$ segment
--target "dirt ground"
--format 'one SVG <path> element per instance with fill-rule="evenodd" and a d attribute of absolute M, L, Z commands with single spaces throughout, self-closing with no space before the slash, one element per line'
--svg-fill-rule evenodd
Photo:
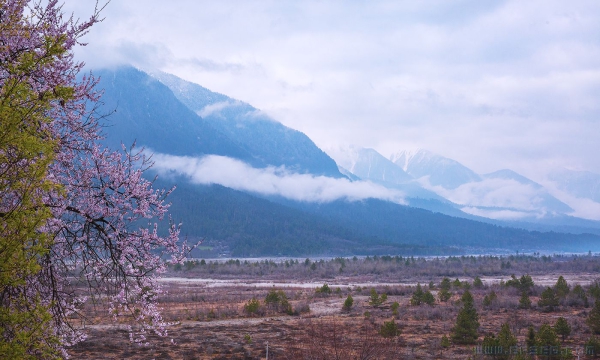
<path fill-rule="evenodd" d="M 410 306 L 410 300 L 415 283 L 366 282 L 345 277 L 326 281 L 333 292 L 327 295 L 319 294 L 314 290 L 319 282 L 275 283 L 262 279 L 238 281 L 198 280 L 171 278 L 164 280 L 168 293 L 160 299 L 165 319 L 174 323 L 166 338 L 148 334 L 148 345 L 142 346 L 130 343 L 127 327 L 98 317 L 95 323 L 87 326 L 88 339 L 68 350 L 73 359 L 266 359 L 282 359 L 325 358 L 388 359 L 441 359 L 492 358 L 478 354 L 476 345 L 441 347 L 441 340 L 444 335 L 449 336 L 461 306 L 459 299 L 463 289 L 452 289 L 453 297 L 447 302 L 437 301 L 437 288 L 431 289 L 436 301 L 435 305 Z M 591 307 L 563 305 L 553 312 L 544 312 L 536 306 L 541 287 L 530 297 L 534 308 L 526 310 L 518 308 L 519 292 L 499 286 L 499 281 L 508 279 L 501 277 L 481 277 L 486 287 L 479 289 L 471 288 L 479 316 L 479 343 L 487 333 L 497 333 L 503 323 L 508 323 L 520 342 L 524 346 L 527 329 L 531 324 L 537 329 L 543 323 L 553 324 L 559 316 L 565 317 L 573 329 L 571 335 L 564 340 L 562 346 L 571 348 L 574 354 L 582 353 L 584 344 L 591 334 L 585 322 Z M 250 315 L 244 311 L 244 305 L 253 297 L 264 303 L 265 296 L 273 289 L 284 291 L 293 309 L 311 309 L 294 315 L 289 315 L 262 305 L 259 313 Z M 379 330 L 384 322 L 393 320 L 399 327 L 401 334 L 390 339 L 380 337 Z M 571 274 L 565 277 L 571 286 L 575 284 L 587 285 L 598 277 L 595 273 Z M 536 285 L 552 286 L 559 274 L 541 274 L 532 276 Z M 380 294 L 387 293 L 388 299 L 380 306 L 369 305 L 369 294 L 372 287 Z M 491 306 L 482 306 L 482 300 L 492 289 L 498 294 L 498 300 Z M 353 296 L 354 304 L 350 311 L 342 310 L 347 295 Z M 329 349 L 320 357 L 310 353 L 316 349 Z M 346 352 L 336 357 L 333 352 L 336 347 L 345 348 Z M 394 315 L 390 307 L 396 301 L 399 305 L 398 313 Z M 437 279 L 421 279 L 422 284 L 442 281 Z M 461 281 L 472 281 L 472 278 L 462 278 Z"/>

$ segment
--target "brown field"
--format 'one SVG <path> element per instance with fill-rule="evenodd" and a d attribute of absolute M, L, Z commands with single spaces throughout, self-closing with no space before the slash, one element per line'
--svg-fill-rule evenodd
<path fill-rule="evenodd" d="M 100 317 L 102 309 L 89 307 L 87 315 L 95 320 L 93 325 L 87 325 L 88 339 L 69 350 L 70 355 L 75 359 L 266 359 L 268 346 L 269 359 L 439 359 L 494 358 L 489 356 L 474 354 L 474 345 L 452 345 L 446 349 L 441 346 L 442 335 L 449 336 L 461 306 L 460 297 L 465 287 L 453 287 L 451 300 L 441 303 L 437 296 L 440 281 L 445 277 L 471 283 L 479 275 L 485 285 L 481 288 L 471 287 L 480 322 L 478 344 L 488 332 L 497 334 L 503 323 L 508 323 L 522 346 L 530 324 L 537 329 L 544 323 L 554 324 L 558 316 L 566 318 L 572 329 L 571 335 L 562 341 L 562 346 L 572 348 L 575 358 L 584 351 L 583 345 L 592 334 L 585 321 L 594 303 L 588 287 L 597 279 L 600 260 L 597 256 L 540 261 L 533 258 L 521 261 L 514 260 L 509 268 L 505 268 L 505 259 L 493 258 L 472 260 L 467 258 L 440 266 L 433 260 L 413 262 L 407 265 L 401 260 L 395 267 L 380 260 L 350 260 L 338 270 L 339 264 L 332 260 L 319 263 L 319 268 L 305 271 L 302 262 L 288 266 L 263 265 L 262 275 L 242 270 L 235 272 L 235 266 L 243 268 L 243 264 L 213 265 L 212 272 L 195 267 L 168 273 L 164 284 L 169 293 L 159 298 L 165 319 L 174 323 L 167 337 L 148 336 L 149 345 L 141 346 L 130 343 L 126 326 Z M 536 305 L 545 286 L 553 286 L 562 274 L 572 289 L 576 283 L 584 286 L 590 299 L 588 307 L 569 296 L 561 300 L 561 304 L 554 312 L 545 312 Z M 530 274 L 536 284 L 531 295 L 532 309 L 519 309 L 520 293 L 514 288 L 503 286 L 500 281 L 509 279 L 510 275 Z M 410 299 L 418 281 L 426 290 L 433 281 L 432 292 L 437 299 L 434 305 L 410 306 Z M 289 315 L 279 309 L 265 305 L 265 298 L 272 289 L 284 291 L 295 314 Z M 384 338 L 378 333 L 382 324 L 393 319 L 402 331 L 398 337 Z M 389 297 L 378 307 L 369 304 L 371 288 Z M 260 300 L 261 306 L 255 315 L 244 312 L 244 306 L 252 297 Z M 499 297 L 489 306 L 483 306 L 483 298 L 493 290 Z M 349 293 L 355 299 L 351 311 L 343 311 L 342 306 Z M 333 290 L 331 294 L 316 293 L 315 288 L 326 283 Z M 398 315 L 392 315 L 391 305 L 394 301 L 399 303 Z M 336 269 L 333 274 L 323 269 L 331 265 Z"/>

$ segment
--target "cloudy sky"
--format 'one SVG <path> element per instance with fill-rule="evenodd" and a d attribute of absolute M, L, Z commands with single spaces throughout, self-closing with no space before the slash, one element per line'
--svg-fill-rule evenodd
<path fill-rule="evenodd" d="M 91 43 L 77 55 L 93 67 L 130 63 L 160 69 L 251 104 L 288 126 L 303 131 L 323 148 L 349 144 L 374 148 L 386 156 L 403 149 L 424 148 L 454 159 L 480 173 L 509 168 L 537 180 L 550 168 L 564 167 L 600 173 L 599 137 L 600 127 L 600 1 L 527 1 L 285 1 L 113 0 L 104 11 L 105 21 L 94 28 L 85 40 Z M 68 0 L 65 9 L 83 17 L 90 12 L 95 0 Z"/>

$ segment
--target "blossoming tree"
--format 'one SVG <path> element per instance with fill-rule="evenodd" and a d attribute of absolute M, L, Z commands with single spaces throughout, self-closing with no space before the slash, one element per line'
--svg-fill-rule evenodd
<path fill-rule="evenodd" d="M 90 74 L 81 76 L 84 63 L 75 61 L 73 52 L 89 29 L 101 19 L 98 5 L 89 19 L 82 22 L 64 14 L 58 1 L 0 0 L 0 149 L 0 356 L 43 358 L 66 356 L 65 348 L 84 339 L 86 334 L 72 322 L 83 315 L 78 311 L 86 301 L 105 300 L 111 315 L 117 317 L 127 315 L 132 324 L 130 333 L 133 341 L 144 342 L 147 330 L 165 334 L 166 326 L 156 305 L 156 299 L 161 290 L 157 280 L 168 261 L 179 261 L 189 248 L 179 242 L 179 227 L 169 221 L 169 230 L 159 234 L 157 223 L 165 217 L 168 209 L 165 199 L 170 191 L 156 190 L 142 175 L 151 165 L 149 159 L 133 147 L 115 151 L 101 147 L 100 120 L 96 110 L 101 94 L 94 87 L 98 81 Z"/>

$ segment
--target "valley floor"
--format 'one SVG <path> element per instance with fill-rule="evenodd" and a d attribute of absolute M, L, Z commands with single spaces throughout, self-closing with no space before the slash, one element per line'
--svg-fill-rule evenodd
<path fill-rule="evenodd" d="M 394 273 L 393 282 L 389 273 L 376 274 L 376 267 L 367 267 L 382 260 L 375 258 L 369 264 L 361 263 L 365 271 L 353 275 L 344 270 L 341 275 L 309 279 L 301 275 L 282 277 L 281 273 L 295 265 L 281 265 L 269 274 L 249 276 L 235 280 L 225 266 L 213 269 L 212 278 L 192 276 L 195 267 L 188 265 L 188 270 L 172 271 L 163 282 L 169 293 L 160 299 L 165 318 L 174 323 L 165 339 L 149 335 L 149 346 L 132 345 L 124 323 L 115 323 L 101 317 L 102 309 L 88 307 L 88 315 L 96 321 L 87 327 L 88 339 L 69 350 L 73 359 L 265 359 L 268 353 L 269 359 L 438 359 L 494 358 L 480 353 L 480 346 L 485 335 L 498 333 L 503 323 L 508 323 L 520 346 L 525 347 L 528 329 L 531 325 L 536 331 L 545 323 L 553 325 L 559 317 L 565 317 L 571 328 L 571 334 L 560 340 L 563 351 L 566 347 L 576 356 L 585 354 L 585 343 L 593 335 L 586 322 L 595 300 L 600 257 L 582 257 L 577 258 L 554 258 L 542 261 L 513 259 L 510 269 L 506 269 L 506 259 L 478 259 L 474 263 L 485 274 L 477 275 L 464 265 L 463 276 L 452 276 L 451 298 L 445 302 L 439 300 L 440 284 L 456 265 L 447 266 L 448 274 L 435 275 L 427 274 L 435 264 L 416 261 L 405 269 Z M 462 304 L 459 297 L 467 289 L 472 293 L 479 318 L 479 337 L 476 344 L 442 346 L 442 336 L 450 336 Z M 571 293 L 560 300 L 560 305 L 550 312 L 537 305 L 543 290 L 555 285 L 559 276 L 563 276 L 572 290 L 577 283 L 585 289 L 586 303 Z M 524 309 L 519 307 L 520 291 L 506 284 L 512 271 L 518 279 L 523 274 L 530 274 L 535 285 L 531 290 L 531 309 Z M 418 306 L 409 304 L 417 283 L 421 283 L 424 290 L 430 289 L 436 300 L 433 306 L 423 304 Z M 393 319 L 400 329 L 400 336 L 385 338 L 380 335 L 381 325 Z M 264 302 L 270 292 L 284 294 L 290 305 L 288 316 L 279 304 Z M 372 288 L 379 295 L 387 294 L 387 299 L 380 305 L 372 305 Z M 496 260 L 502 265 L 495 274 L 488 274 L 487 267 Z M 257 311 L 248 312 L 248 305 L 252 298 L 259 300 Z M 354 301 L 350 310 L 344 310 L 343 305 L 349 294 Z M 490 302 L 483 301 L 493 292 L 498 296 Z M 475 277 L 481 278 L 483 286 L 474 286 Z M 458 258 L 463 263 L 472 263 L 472 258 Z M 399 306 L 394 314 L 393 305 L 396 301 Z M 420 265 L 422 271 L 414 271 Z"/>

